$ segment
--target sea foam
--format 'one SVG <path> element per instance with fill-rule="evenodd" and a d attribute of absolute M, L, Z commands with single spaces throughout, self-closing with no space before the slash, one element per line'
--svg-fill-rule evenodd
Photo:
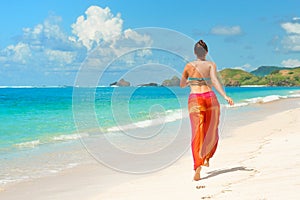
<path fill-rule="evenodd" d="M 175 110 L 167 110 L 164 114 L 159 117 L 153 119 L 145 120 L 137 122 L 134 122 L 130 124 L 117 126 L 111 127 L 106 130 L 109 132 L 113 132 L 129 130 L 129 129 L 144 128 L 161 124 L 166 123 L 173 122 L 177 120 L 179 120 L 188 116 L 187 111 L 183 109 L 177 109 Z"/>
<path fill-rule="evenodd" d="M 35 140 L 31 141 L 25 142 L 15 144 L 16 147 L 21 148 L 33 148 L 39 145 L 40 144 L 41 144 L 40 140 Z"/>
<path fill-rule="evenodd" d="M 74 140 L 78 139 L 82 137 L 82 135 L 76 134 L 70 134 L 68 135 L 64 135 L 54 136 L 53 139 L 55 141 L 61 141 Z"/>
<path fill-rule="evenodd" d="M 262 104 L 271 102 L 276 101 L 281 99 L 292 98 L 299 98 L 300 96 L 300 94 L 296 94 L 292 93 L 292 94 L 286 96 L 282 95 L 270 95 L 262 97 L 257 97 L 246 99 L 241 102 L 238 102 L 233 105 L 234 106 L 226 105 L 225 106 L 225 107 L 230 108 L 234 108 L 239 107 L 248 106 L 252 104 Z"/>
<path fill-rule="evenodd" d="M 32 141 L 25 142 L 14 144 L 15 147 L 20 148 L 33 148 L 43 144 L 47 144 L 59 142 L 64 142 L 72 140 L 76 140 L 82 138 L 82 137 L 86 137 L 89 135 L 86 133 L 83 133 L 79 134 L 65 134 L 51 137 L 47 139 L 32 140 Z"/>

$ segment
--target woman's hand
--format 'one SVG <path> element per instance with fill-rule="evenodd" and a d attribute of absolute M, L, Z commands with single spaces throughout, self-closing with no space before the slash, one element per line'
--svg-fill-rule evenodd
<path fill-rule="evenodd" d="M 232 99 L 230 97 L 226 96 L 224 98 L 228 103 L 228 104 L 232 106 L 233 104 L 234 106 L 234 103 Z"/>

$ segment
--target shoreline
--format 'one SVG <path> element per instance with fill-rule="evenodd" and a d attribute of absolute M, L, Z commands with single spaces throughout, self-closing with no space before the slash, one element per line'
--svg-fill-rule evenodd
<path fill-rule="evenodd" d="M 147 195 L 149 199 L 157 198 L 159 193 L 151 194 L 154 191 L 161 191 L 165 194 L 164 199 L 172 198 L 179 199 L 188 197 L 189 193 L 198 197 L 204 197 L 217 199 L 223 195 L 228 196 L 232 199 L 238 195 L 233 188 L 247 192 L 248 188 L 243 183 L 248 181 L 256 183 L 255 180 L 246 177 L 256 177 L 261 171 L 252 166 L 251 160 L 258 159 L 254 164 L 263 164 L 262 161 L 255 152 L 263 148 L 272 156 L 274 156 L 272 152 L 266 150 L 276 143 L 285 142 L 279 137 L 284 129 L 292 131 L 285 137 L 296 138 L 292 141 L 297 141 L 296 128 L 295 120 L 300 115 L 299 104 L 299 98 L 293 99 L 284 99 L 260 105 L 256 105 L 254 110 L 248 111 L 253 114 L 259 114 L 258 117 L 247 115 L 250 119 L 247 125 L 236 122 L 238 126 L 233 129 L 225 123 L 224 132 L 232 131 L 229 136 L 222 138 L 215 156 L 212 158 L 211 167 L 203 170 L 204 179 L 199 182 L 191 182 L 193 172 L 192 169 L 192 160 L 190 151 L 186 152 L 179 160 L 172 165 L 157 172 L 143 175 L 136 175 L 120 173 L 107 168 L 94 161 L 90 164 L 78 166 L 49 176 L 36 179 L 8 185 L 0 189 L 0 198 L 9 199 L 60 199 L 63 197 L 65 199 L 134 199 L 143 198 Z M 216 183 L 214 179 L 218 182 L 222 183 L 224 177 L 219 180 L 223 175 L 232 181 L 227 183 L 226 188 Z M 246 134 L 250 132 L 256 132 L 263 127 L 267 131 L 262 134 L 258 133 L 252 134 Z M 194 189 L 198 185 L 206 187 L 199 189 Z M 231 148 L 230 145 L 240 150 L 238 152 Z M 284 121 L 280 123 L 273 123 L 277 120 Z M 295 127 L 288 127 L 287 124 L 291 124 Z M 267 181 L 259 184 L 267 184 L 270 182 Z M 158 186 L 164 188 L 163 192 Z M 282 111 L 284 106 L 287 111 Z M 244 158 L 245 154 L 250 158 Z M 287 164 L 292 160 L 286 160 Z M 182 188 L 182 194 L 178 194 Z M 299 185 L 299 178 L 296 180 Z M 268 166 L 263 166 L 265 170 Z M 230 155 L 230 158 L 224 159 Z M 202 194 L 203 191 L 206 195 Z"/>

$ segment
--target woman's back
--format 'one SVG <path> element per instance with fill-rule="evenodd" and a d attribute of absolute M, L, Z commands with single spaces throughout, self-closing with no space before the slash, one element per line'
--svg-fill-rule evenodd
<path fill-rule="evenodd" d="M 186 65 L 183 71 L 182 76 L 180 83 L 180 87 L 190 86 L 191 90 L 191 93 L 203 93 L 211 91 L 213 86 L 216 89 L 222 97 L 224 97 L 229 104 L 232 105 L 234 104 L 231 98 L 227 96 L 218 78 L 217 73 L 217 68 L 215 63 L 210 61 L 206 61 L 206 56 L 208 52 L 208 48 L 206 44 L 203 40 L 199 40 L 194 47 L 194 52 L 197 57 L 197 60 L 189 63 Z"/>
<path fill-rule="evenodd" d="M 190 68 L 188 71 L 189 77 L 207 78 L 211 77 L 210 76 L 210 67 L 212 63 L 209 61 L 196 60 L 196 61 L 191 62 L 189 63 L 191 67 Z"/>
<path fill-rule="evenodd" d="M 201 93 L 209 91 L 211 91 L 211 86 L 210 73 L 212 62 L 208 61 L 203 61 L 198 59 L 198 60 L 191 62 L 188 65 L 187 71 L 188 81 L 191 89 L 191 93 Z"/>

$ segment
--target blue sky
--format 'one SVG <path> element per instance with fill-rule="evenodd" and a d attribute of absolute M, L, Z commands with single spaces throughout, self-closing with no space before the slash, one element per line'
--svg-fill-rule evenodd
<path fill-rule="evenodd" d="M 291 67 L 300 66 L 300 2 L 296 0 L 253 1 L 221 0 L 202 1 L 198 0 L 165 0 L 161 1 L 135 0 L 75 0 L 46 0 L 42 1 L 32 0 L 21 1 L 17 0 L 1 1 L 0 12 L 0 24 L 1 28 L 0 37 L 0 85 L 73 85 L 80 67 L 86 58 L 96 48 L 100 48 L 98 62 L 109 60 L 126 52 L 121 44 L 127 44 L 129 41 L 139 48 L 152 44 L 152 38 L 144 36 L 135 31 L 136 28 L 149 27 L 158 27 L 173 30 L 195 40 L 203 39 L 208 44 L 210 58 L 215 61 L 219 69 L 228 68 L 239 68 L 250 71 L 262 65 L 271 65 Z M 103 84 L 109 84 L 129 69 L 119 63 L 119 67 L 113 68 L 107 73 Z M 143 72 L 148 77 L 156 77 L 148 70 L 141 68 L 139 77 L 144 77 Z M 161 75 L 158 79 L 149 79 L 149 81 L 160 81 L 170 75 L 166 72 L 165 76 Z M 176 70 L 180 72 L 182 67 L 177 65 Z M 143 54 L 143 59 L 151 59 Z M 119 74 L 111 77 L 110 74 Z M 127 70 L 122 70 L 123 66 Z M 135 83 L 139 83 L 138 78 Z"/>

